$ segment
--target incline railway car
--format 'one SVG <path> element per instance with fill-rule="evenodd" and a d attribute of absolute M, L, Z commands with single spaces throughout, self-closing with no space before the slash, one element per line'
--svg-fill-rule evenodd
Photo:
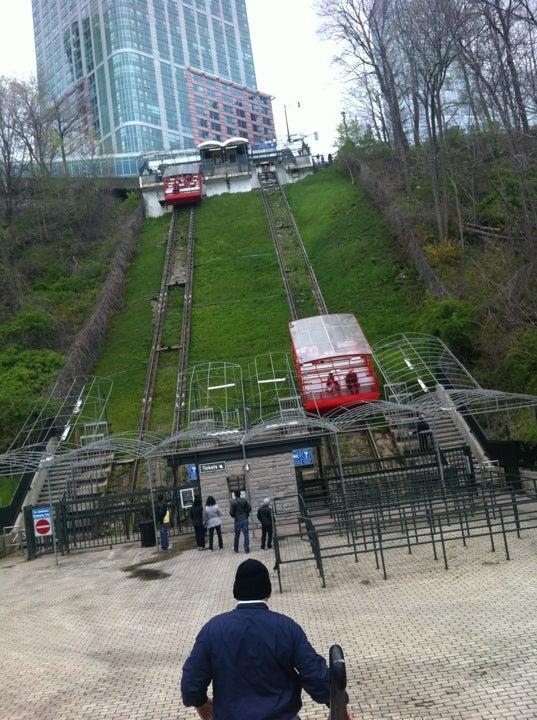
<path fill-rule="evenodd" d="M 335 408 L 355 403 L 376 400 L 380 398 L 379 384 L 373 368 L 371 349 L 355 317 L 351 314 L 333 314 L 300 319 L 290 323 L 293 355 L 305 410 L 309 412 L 326 412 Z"/>
<path fill-rule="evenodd" d="M 182 205 L 198 202 L 202 199 L 204 179 L 200 171 L 199 163 L 187 163 L 189 164 L 173 165 L 168 167 L 163 171 L 164 201 L 166 205 Z"/>

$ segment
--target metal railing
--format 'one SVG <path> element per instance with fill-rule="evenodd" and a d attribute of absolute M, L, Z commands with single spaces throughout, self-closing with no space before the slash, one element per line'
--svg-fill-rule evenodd
<path fill-rule="evenodd" d="M 322 586 L 326 587 L 324 567 L 326 560 L 352 556 L 357 563 L 360 555 L 371 555 L 377 568 L 387 580 L 387 556 L 393 550 L 403 550 L 411 556 L 416 545 L 430 547 L 434 561 L 443 560 L 444 568 L 448 569 L 447 543 L 455 541 L 466 547 L 471 540 L 478 538 L 489 539 L 491 552 L 496 552 L 498 539 L 503 547 L 506 559 L 510 559 L 508 536 L 514 534 L 520 538 L 523 531 L 537 529 L 537 479 L 521 493 L 515 483 L 491 471 L 483 471 L 474 482 L 464 486 L 444 487 L 429 482 L 423 486 L 418 494 L 386 498 L 341 496 L 330 499 L 330 509 L 309 509 L 305 498 L 298 497 L 299 512 L 275 513 L 275 528 L 276 568 L 281 592 L 281 567 L 288 563 L 315 562 Z M 274 504 L 275 510 L 284 503 L 279 497 Z"/>
<path fill-rule="evenodd" d="M 17 528 L 15 525 L 10 527 L 3 527 L 2 542 L 3 556 L 6 557 L 13 551 L 17 551 L 21 552 L 25 547 L 26 543 L 26 533 L 24 528 Z"/>

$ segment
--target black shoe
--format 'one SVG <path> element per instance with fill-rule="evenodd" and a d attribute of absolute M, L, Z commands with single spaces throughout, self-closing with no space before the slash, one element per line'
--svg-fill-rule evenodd
<path fill-rule="evenodd" d="M 263 546 L 261 546 L 261 550 L 265 550 L 265 547 Z"/>
<path fill-rule="evenodd" d="M 235 553 L 238 553 L 239 551 L 235 549 L 233 549 L 234 554 Z"/>

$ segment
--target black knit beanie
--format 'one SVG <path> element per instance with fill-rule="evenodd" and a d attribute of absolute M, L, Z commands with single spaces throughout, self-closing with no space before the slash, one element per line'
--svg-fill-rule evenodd
<path fill-rule="evenodd" d="M 271 596 L 272 588 L 269 573 L 265 565 L 258 560 L 248 559 L 240 564 L 237 570 L 233 590 L 234 598 L 239 601 L 254 600 L 264 600 Z"/>

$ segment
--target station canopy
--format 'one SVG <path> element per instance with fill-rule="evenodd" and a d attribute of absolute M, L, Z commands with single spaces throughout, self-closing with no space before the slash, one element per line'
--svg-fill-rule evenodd
<path fill-rule="evenodd" d="M 334 314 L 311 317 L 294 321 L 290 323 L 291 336 L 297 359 L 301 365 L 313 361 L 329 358 L 371 354 L 371 348 L 354 315 L 350 314 Z"/>

